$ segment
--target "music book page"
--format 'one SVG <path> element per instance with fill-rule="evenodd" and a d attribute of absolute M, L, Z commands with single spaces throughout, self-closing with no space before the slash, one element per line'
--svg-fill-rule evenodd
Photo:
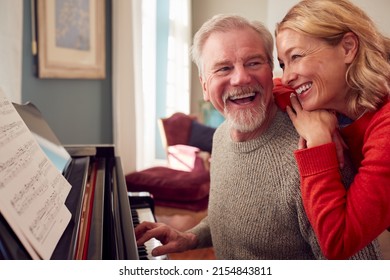
<path fill-rule="evenodd" d="M 71 187 L 67 181 L 43 152 L 36 140 L 12 104 L 0 88 L 0 211 L 33 259 L 49 259 L 71 218 L 71 214 L 64 203 Z"/>

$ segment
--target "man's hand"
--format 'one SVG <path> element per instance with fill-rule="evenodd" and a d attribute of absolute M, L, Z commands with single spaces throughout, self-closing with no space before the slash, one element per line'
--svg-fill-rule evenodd
<path fill-rule="evenodd" d="M 151 254 L 154 256 L 158 256 L 167 254 L 172 253 L 176 253 L 185 251 L 196 248 L 197 242 L 196 237 L 193 233 L 181 232 L 169 226 L 162 223 L 143 222 L 135 228 L 135 233 L 137 241 L 137 245 L 139 246 L 143 244 L 152 238 L 158 239 L 163 245 L 157 247 L 152 250 Z"/>

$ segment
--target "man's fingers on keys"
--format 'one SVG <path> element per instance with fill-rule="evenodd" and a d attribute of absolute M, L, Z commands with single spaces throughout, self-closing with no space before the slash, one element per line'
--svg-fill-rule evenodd
<path fill-rule="evenodd" d="M 178 248 L 176 244 L 176 242 L 171 242 L 164 245 L 160 246 L 159 246 L 153 249 L 151 253 L 153 255 L 151 256 L 156 256 L 165 255 L 171 253 L 177 253 L 179 252 Z"/>
<path fill-rule="evenodd" d="M 147 221 L 144 221 L 135 228 L 135 233 L 136 239 L 138 239 L 142 237 L 145 233 L 151 229 L 155 228 L 157 226 L 156 223 L 151 222 Z"/>
<path fill-rule="evenodd" d="M 137 245 L 139 246 L 143 244 L 149 240 L 153 238 L 157 238 L 155 239 L 160 240 L 165 236 L 165 232 L 160 230 L 157 228 L 152 228 L 148 230 L 143 234 L 143 235 L 138 238 L 137 239 Z"/>

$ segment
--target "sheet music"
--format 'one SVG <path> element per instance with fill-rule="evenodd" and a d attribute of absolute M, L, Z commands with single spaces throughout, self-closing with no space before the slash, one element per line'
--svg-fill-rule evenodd
<path fill-rule="evenodd" d="M 71 214 L 64 203 L 71 188 L 70 185 L 41 149 L 34 136 L 29 130 L 11 103 L 0 88 L 0 211 L 23 244 L 33 259 L 50 259 L 53 252 L 59 240 L 70 220 Z"/>

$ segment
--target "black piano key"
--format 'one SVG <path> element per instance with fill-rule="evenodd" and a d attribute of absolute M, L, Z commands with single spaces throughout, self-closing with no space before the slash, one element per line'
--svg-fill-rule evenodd
<path fill-rule="evenodd" d="M 138 252 L 140 260 L 148 260 L 148 253 L 145 246 L 141 245 L 142 246 L 138 246 Z"/>

